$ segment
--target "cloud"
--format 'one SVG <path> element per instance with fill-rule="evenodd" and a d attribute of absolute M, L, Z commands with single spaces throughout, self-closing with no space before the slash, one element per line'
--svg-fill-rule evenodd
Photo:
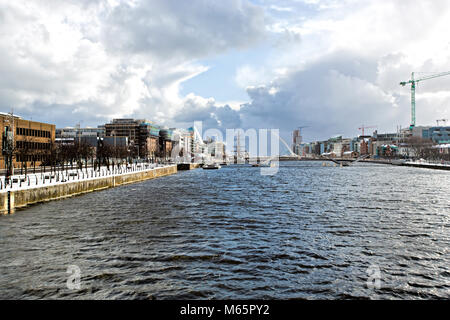
<path fill-rule="evenodd" d="M 305 138 L 311 138 L 323 139 L 336 134 L 343 134 L 347 136 L 354 136 L 358 134 L 358 128 L 363 124 L 367 125 L 374 124 L 385 130 L 392 130 L 401 121 L 407 121 L 406 110 L 397 107 L 402 98 L 395 96 L 377 85 L 378 73 L 377 64 L 352 52 L 338 52 L 332 55 L 324 57 L 304 70 L 296 70 L 274 80 L 270 84 L 252 87 L 246 89 L 252 101 L 241 107 L 240 111 L 244 127 L 254 127 L 279 128 L 283 131 L 285 138 L 289 136 L 289 131 L 299 126 L 306 125 L 310 127 L 305 130 Z"/>
<path fill-rule="evenodd" d="M 133 54 L 144 54 L 160 59 L 187 59 L 200 58 L 212 54 L 221 53 L 232 48 L 244 48 L 257 42 L 263 38 L 265 28 L 264 13 L 262 9 L 245 1 L 240 0 L 220 1 L 209 1 L 203 0 L 183 1 L 171 0 L 161 1 L 156 0 L 152 1 L 140 1 L 133 5 L 122 3 L 114 8 L 105 20 L 101 30 L 108 49 Z"/>
<path fill-rule="evenodd" d="M 183 104 L 184 106 L 174 118 L 177 123 L 182 126 L 191 126 L 194 121 L 202 121 L 203 129 L 218 129 L 224 132 L 228 128 L 232 129 L 237 128 L 242 128 L 242 123 L 240 117 L 240 112 L 227 105 L 217 105 L 216 101 L 212 98 L 206 99 L 202 97 L 196 96 L 193 94 L 189 94 L 185 99 Z"/>
<path fill-rule="evenodd" d="M 181 107 L 184 99 L 179 94 L 179 87 L 182 82 L 206 71 L 207 67 L 196 62 L 200 58 L 220 54 L 232 49 L 243 49 L 260 41 L 265 34 L 263 10 L 245 0 L 233 0 L 226 3 L 200 0 L 185 2 L 171 0 L 167 1 L 58 1 L 0 2 L 0 72 L 4 75 L 0 79 L 0 107 L 4 112 L 14 108 L 16 113 L 42 121 L 52 121 L 59 126 L 70 125 L 80 120 L 87 124 L 96 125 L 100 119 L 110 119 L 114 117 L 143 117 L 162 122 L 169 122 Z"/>
<path fill-rule="evenodd" d="M 283 7 L 275 5 L 271 5 L 270 8 L 272 10 L 280 12 L 291 12 L 294 10 L 290 7 Z"/>
<path fill-rule="evenodd" d="M 287 138 L 291 130 L 300 125 L 310 125 L 303 133 L 307 139 L 324 139 L 333 134 L 356 135 L 361 124 L 378 125 L 380 130 L 393 131 L 398 125 L 409 126 L 410 108 L 410 89 L 399 85 L 400 81 L 408 80 L 413 71 L 439 72 L 450 70 L 450 40 L 447 33 L 450 10 L 449 1 L 410 1 L 338 0 L 260 1 L 232 0 L 224 2 L 209 0 L 178 1 L 104 0 L 65 0 L 0 2 L 0 107 L 2 111 L 13 110 L 27 118 L 55 123 L 59 126 L 72 125 L 80 120 L 86 125 L 97 125 L 116 117 L 148 118 L 164 124 L 184 126 L 195 120 L 203 120 L 206 127 L 231 128 L 279 128 Z M 231 77 L 222 82 L 239 87 L 248 94 L 248 101 L 239 108 L 191 93 L 186 96 L 180 95 L 180 85 L 204 72 L 202 80 L 212 83 L 218 78 L 208 78 L 208 70 L 228 59 L 235 59 L 230 70 L 215 72 L 215 77 Z M 436 119 L 449 118 L 450 76 L 421 82 L 417 90 L 417 124 L 434 124 Z M 223 101 L 243 101 L 243 96 L 222 97 Z"/>
<path fill-rule="evenodd" d="M 316 0 L 302 3 L 317 9 L 308 19 L 292 19 L 276 20 L 268 29 L 282 36 L 284 30 L 295 32 L 301 39 L 300 45 L 287 46 L 273 54 L 264 66 L 248 63 L 237 69 L 235 79 L 242 86 L 246 86 L 251 101 L 240 109 L 243 124 L 247 127 L 280 128 L 288 140 L 290 131 L 301 125 L 308 125 L 303 134 L 307 140 L 324 139 L 335 134 L 343 134 L 347 136 L 356 136 L 361 125 L 377 125 L 380 131 L 395 132 L 398 125 L 405 127 L 410 124 L 410 87 L 400 87 L 399 82 L 410 79 L 411 72 L 416 71 L 416 77 L 422 75 L 419 71 L 437 72 L 450 70 L 450 42 L 444 26 L 450 18 L 450 4 L 445 1 L 426 2 L 414 1 L 407 3 L 374 1 L 370 0 L 337 2 Z M 450 118 L 448 103 L 450 94 L 450 75 L 420 83 L 417 93 L 417 125 L 433 125 L 438 118 Z M 283 70 L 277 73 L 273 70 Z"/>

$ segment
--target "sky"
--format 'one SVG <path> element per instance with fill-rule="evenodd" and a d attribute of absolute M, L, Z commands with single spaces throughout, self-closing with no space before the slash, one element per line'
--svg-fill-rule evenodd
<path fill-rule="evenodd" d="M 169 127 L 191 127 L 194 121 L 203 121 L 203 128 L 250 128 L 279 129 L 282 137 L 289 142 L 292 130 L 301 125 L 305 141 L 322 140 L 334 135 L 357 136 L 362 125 L 376 126 L 379 132 L 396 132 L 397 128 L 410 126 L 410 88 L 400 86 L 399 82 L 409 80 L 413 71 L 417 78 L 431 73 L 450 71 L 450 2 L 446 0 L 413 0 L 409 1 L 367 0 L 186 0 L 44 0 L 10 1 L 0 0 L 0 111 L 16 113 L 26 119 L 54 123 L 58 127 L 81 125 L 95 127 L 116 118 L 144 118 Z M 437 119 L 450 119 L 450 75 L 419 83 L 417 90 L 417 125 L 435 125 Z"/>

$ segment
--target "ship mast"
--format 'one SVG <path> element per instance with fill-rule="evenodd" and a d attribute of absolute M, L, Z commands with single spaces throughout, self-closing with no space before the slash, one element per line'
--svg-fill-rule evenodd
<path fill-rule="evenodd" d="M 240 138 L 240 132 L 238 129 L 237 133 L 235 147 L 235 163 L 239 163 L 239 162 L 242 157 L 242 150 Z"/>

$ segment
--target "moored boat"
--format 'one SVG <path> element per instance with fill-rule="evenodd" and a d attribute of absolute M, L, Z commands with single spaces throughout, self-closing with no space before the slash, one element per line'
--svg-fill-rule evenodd
<path fill-rule="evenodd" d="M 219 169 L 222 167 L 218 164 L 214 163 L 210 164 L 205 164 L 203 167 L 203 169 Z"/>

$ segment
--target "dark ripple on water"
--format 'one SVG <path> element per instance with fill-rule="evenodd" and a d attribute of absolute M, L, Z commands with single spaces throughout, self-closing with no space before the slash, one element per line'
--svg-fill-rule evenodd
<path fill-rule="evenodd" d="M 446 172 L 396 167 L 359 165 L 346 168 L 322 167 L 320 163 L 284 163 L 276 176 L 260 176 L 258 168 L 229 166 L 217 171 L 196 170 L 172 176 L 30 207 L 0 219 L 0 298 L 101 299 L 191 299 L 231 298 L 290 299 L 425 299 L 450 298 L 449 220 L 450 212 L 450 175 Z M 66 288 L 68 265 L 78 265 L 81 270 L 81 289 L 77 292 Z M 370 266 L 380 268 L 380 288 L 368 287 L 368 270 Z"/>

